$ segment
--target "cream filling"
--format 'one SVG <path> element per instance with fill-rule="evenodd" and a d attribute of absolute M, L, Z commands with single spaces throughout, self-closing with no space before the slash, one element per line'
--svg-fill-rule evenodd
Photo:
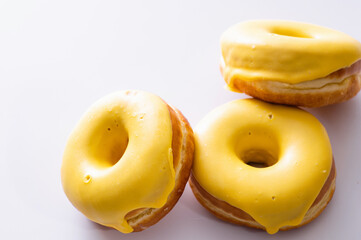
<path fill-rule="evenodd" d="M 264 81 L 267 85 L 271 84 L 275 87 L 277 87 L 287 89 L 300 90 L 319 89 L 325 87 L 326 85 L 333 84 L 338 84 L 342 83 L 345 79 L 349 77 L 350 76 L 347 76 L 343 78 L 329 78 L 327 77 L 303 82 L 295 84 L 286 83 L 275 81 Z"/>

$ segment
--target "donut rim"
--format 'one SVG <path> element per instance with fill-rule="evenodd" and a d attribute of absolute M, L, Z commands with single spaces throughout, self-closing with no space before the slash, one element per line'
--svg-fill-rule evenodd
<path fill-rule="evenodd" d="M 174 188 L 170 194 L 166 203 L 160 208 L 143 208 L 134 210 L 125 215 L 125 219 L 133 229 L 133 232 L 137 232 L 142 231 L 155 224 L 171 211 L 181 196 L 188 181 L 192 166 L 194 155 L 194 136 L 193 131 L 188 121 L 178 109 L 167 104 L 170 114 L 173 135 L 172 139 L 173 161 L 173 165 L 175 172 L 175 184 Z"/>
<path fill-rule="evenodd" d="M 357 40 L 342 32 L 322 26 L 303 22 L 284 20 L 277 20 L 255 19 L 238 23 L 231 26 L 221 35 L 221 56 L 225 63 L 226 69 L 225 80 L 233 86 L 233 81 L 238 78 L 244 79 L 248 81 L 277 81 L 295 84 L 322 78 L 327 75 L 340 69 L 346 68 L 361 59 L 361 44 Z"/>
<path fill-rule="evenodd" d="M 190 175 L 189 184 L 191 188 L 194 195 L 199 203 L 211 213 L 218 218 L 224 221 L 243 226 L 251 227 L 258 229 L 266 230 L 264 226 L 255 221 L 251 216 L 242 210 L 233 206 L 226 202 L 215 197 L 206 191 L 199 183 L 195 178 L 193 173 Z M 301 223 L 297 225 L 293 226 L 285 226 L 280 228 L 281 231 L 284 231 L 300 227 L 309 223 L 319 216 L 326 207 L 331 200 L 333 196 L 335 190 L 336 182 L 336 167 L 333 159 L 331 170 L 329 175 L 320 192 L 311 206 L 304 217 Z"/>

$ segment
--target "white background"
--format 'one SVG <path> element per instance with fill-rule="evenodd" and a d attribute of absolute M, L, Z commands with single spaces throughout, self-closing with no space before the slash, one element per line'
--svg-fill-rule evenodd
<path fill-rule="evenodd" d="M 126 235 L 90 222 L 69 203 L 62 190 L 60 179 L 60 170 L 62 155 L 68 134 L 86 109 L 96 100 L 113 91 L 125 89 L 141 89 L 157 94 L 181 110 L 193 126 L 210 110 L 233 99 L 244 98 L 243 94 L 232 93 L 226 90 L 218 68 L 220 52 L 219 37 L 226 28 L 239 21 L 262 18 L 300 20 L 326 26 L 343 31 L 361 41 L 361 0 L 337 1 L 333 0 L 321 1 L 258 1 L 254 0 L 240 1 L 101 1 L 90 0 L 84 1 L 64 0 L 60 1 L 0 0 L 0 215 L 0 239 L 243 239 L 361 239 L 361 173 L 360 146 L 361 94 L 346 103 L 311 110 L 325 126 L 330 136 L 337 167 L 337 188 L 333 199 L 322 215 L 310 224 L 299 229 L 272 235 L 259 231 L 222 222 L 211 215 L 198 204 L 188 187 L 173 211 L 157 224 L 143 232 Z"/>

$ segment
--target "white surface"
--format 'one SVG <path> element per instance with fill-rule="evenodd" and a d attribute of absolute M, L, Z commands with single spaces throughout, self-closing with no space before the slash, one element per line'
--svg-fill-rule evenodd
<path fill-rule="evenodd" d="M 337 187 L 333 200 L 319 218 L 305 227 L 271 236 L 262 231 L 237 226 L 219 221 L 200 206 L 196 201 L 188 187 L 173 211 L 156 225 L 143 232 L 126 235 L 90 222 L 70 204 L 63 193 L 60 180 L 60 169 L 62 154 L 68 134 L 85 110 L 97 99 L 110 92 L 122 89 L 143 89 L 157 94 L 180 109 L 194 126 L 207 113 L 216 106 L 244 96 L 224 90 L 224 83 L 218 69 L 220 35 L 228 26 L 243 20 L 259 18 L 272 18 L 304 21 L 331 27 L 347 33 L 360 40 L 361 1 L 286 1 L 180 1 L 176 2 L 166 1 L 130 1 L 126 4 L 120 1 L 39 1 L 1 1 L 0 3 L 0 156 L 0 239 L 219 239 L 361 239 L 361 175 L 360 146 L 361 94 L 346 103 L 312 110 L 328 131 L 332 144 L 338 172 Z"/>

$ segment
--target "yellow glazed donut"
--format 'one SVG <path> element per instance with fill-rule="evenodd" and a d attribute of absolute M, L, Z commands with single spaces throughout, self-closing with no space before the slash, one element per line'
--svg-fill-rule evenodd
<path fill-rule="evenodd" d="M 221 64 L 221 72 L 230 90 L 247 94 L 263 100 L 278 103 L 310 107 L 317 107 L 344 101 L 356 95 L 361 87 L 361 43 L 346 34 L 327 28 L 310 24 L 290 21 L 268 20 L 255 20 L 240 23 L 233 26 L 224 32 L 221 38 L 221 47 L 222 53 Z"/>
<path fill-rule="evenodd" d="M 61 172 L 62 184 L 67 197 L 75 207 L 91 220 L 105 226 L 114 228 L 124 233 L 135 231 L 140 231 L 154 224 L 170 211 L 182 194 L 190 173 L 193 157 L 194 146 L 193 133 L 187 121 L 179 111 L 165 103 L 161 98 L 150 93 L 131 90 L 133 91 L 123 91 L 108 95 L 97 102 L 85 113 L 69 137 L 64 154 Z"/>
<path fill-rule="evenodd" d="M 279 230 L 285 230 L 306 224 L 319 215 L 331 199 L 335 188 L 335 168 L 332 157 L 332 152 L 327 132 L 319 121 L 309 113 L 297 108 L 271 104 L 253 99 L 233 101 L 217 108 L 207 115 L 197 126 L 195 132 L 195 158 L 190 183 L 193 192 L 200 203 L 218 217 L 229 222 L 267 230 L 272 235 Z"/>

